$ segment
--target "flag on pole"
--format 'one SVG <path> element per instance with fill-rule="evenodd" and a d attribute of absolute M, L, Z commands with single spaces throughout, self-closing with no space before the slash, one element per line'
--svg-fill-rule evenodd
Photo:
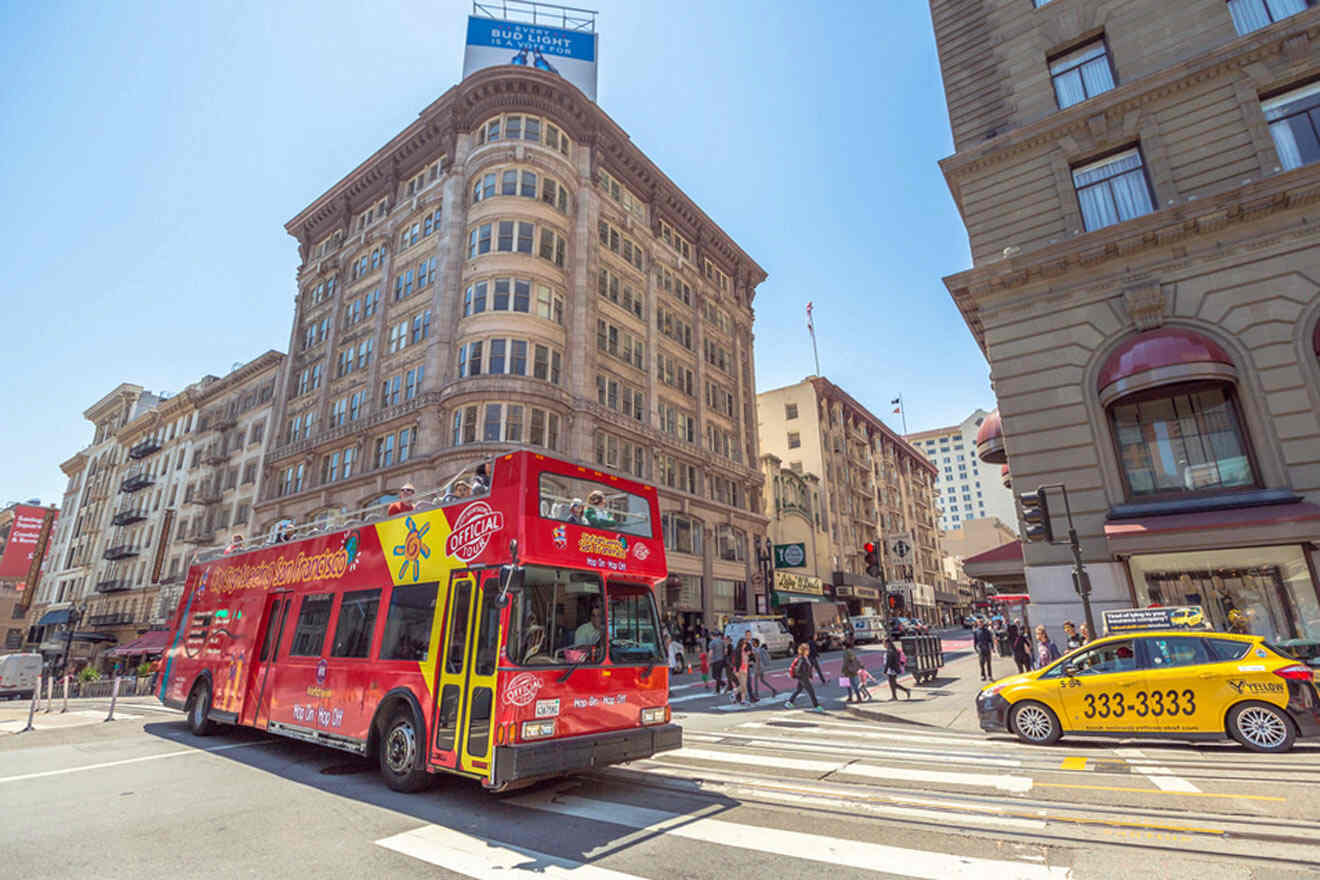
<path fill-rule="evenodd" d="M 807 326 L 809 330 L 815 331 L 814 330 L 812 314 L 813 306 L 813 302 L 809 301 L 806 307 Z"/>
<path fill-rule="evenodd" d="M 901 413 L 901 397 L 891 400 L 891 405 L 894 406 L 893 412 L 897 414 L 897 413 Z"/>

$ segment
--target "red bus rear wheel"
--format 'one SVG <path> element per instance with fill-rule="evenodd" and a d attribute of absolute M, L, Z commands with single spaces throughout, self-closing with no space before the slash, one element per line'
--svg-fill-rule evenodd
<path fill-rule="evenodd" d="M 214 724 L 208 717 L 211 707 L 211 690 L 208 682 L 203 680 L 195 684 L 186 707 L 188 729 L 196 736 L 207 736 L 214 732 Z"/>
<path fill-rule="evenodd" d="M 423 790 L 432 782 L 432 775 L 426 770 L 420 754 L 424 738 L 420 735 L 412 713 L 408 707 L 402 706 L 392 714 L 384 729 L 379 746 L 379 764 L 382 775 L 390 789 L 402 792 L 415 792 Z"/>

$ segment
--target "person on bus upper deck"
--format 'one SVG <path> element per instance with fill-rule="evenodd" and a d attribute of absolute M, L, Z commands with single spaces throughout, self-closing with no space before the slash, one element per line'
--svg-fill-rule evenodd
<path fill-rule="evenodd" d="M 414 510 L 413 498 L 415 494 L 415 488 L 410 482 L 403 484 L 400 490 L 400 495 L 398 499 L 389 505 L 387 509 L 387 516 L 393 516 L 397 514 Z"/>
<path fill-rule="evenodd" d="M 574 498 L 570 506 L 569 511 L 565 518 L 566 522 L 578 524 L 586 524 L 585 515 L 585 508 L 582 499 L 578 498 Z"/>
<path fill-rule="evenodd" d="M 239 550 L 243 541 L 243 535 L 235 533 L 232 537 L 231 542 L 224 548 L 223 553 L 225 555 L 229 555 Z"/>
<path fill-rule="evenodd" d="M 446 504 L 452 503 L 470 497 L 471 492 L 469 484 L 466 481 L 458 480 L 451 484 L 446 494 L 441 503 Z"/>
<path fill-rule="evenodd" d="M 288 519 L 283 519 L 278 522 L 275 527 L 275 531 L 273 539 L 273 543 L 284 543 L 289 541 L 292 536 L 293 521 Z"/>
<path fill-rule="evenodd" d="M 599 490 L 592 490 L 587 499 L 588 505 L 585 509 L 584 516 L 586 524 L 599 528 L 611 527 L 615 524 L 613 515 L 605 507 L 605 498 L 603 492 Z"/>
<path fill-rule="evenodd" d="M 489 491 L 490 486 L 490 482 L 485 462 L 477 465 L 471 487 L 472 491 L 479 494 Z"/>

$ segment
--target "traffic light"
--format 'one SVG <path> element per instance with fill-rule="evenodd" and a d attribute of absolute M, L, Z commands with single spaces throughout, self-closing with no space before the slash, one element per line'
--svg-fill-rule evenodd
<path fill-rule="evenodd" d="M 889 592 L 887 595 L 887 603 L 889 611 L 893 613 L 901 613 L 904 609 L 904 597 L 902 593 L 896 592 Z"/>
<path fill-rule="evenodd" d="M 1021 505 L 1025 539 L 1030 542 L 1044 542 L 1049 543 L 1053 541 L 1053 533 L 1045 489 L 1038 489 L 1033 492 L 1023 492 L 1018 495 Z"/>
<path fill-rule="evenodd" d="M 882 576 L 882 571 L 876 546 L 871 542 L 866 542 L 863 547 L 864 551 L 865 572 L 869 577 L 878 578 Z"/>

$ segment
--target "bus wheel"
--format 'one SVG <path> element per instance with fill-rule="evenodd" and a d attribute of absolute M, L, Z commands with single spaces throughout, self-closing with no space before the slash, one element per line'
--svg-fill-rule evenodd
<path fill-rule="evenodd" d="M 379 763 L 382 775 L 390 789 L 402 792 L 415 792 L 423 790 L 432 782 L 432 776 L 425 768 L 419 752 L 421 740 L 411 711 L 405 706 L 398 709 L 391 717 L 385 728 L 385 733 L 381 740 L 379 750 Z"/>
<path fill-rule="evenodd" d="M 193 689 L 186 707 L 188 729 L 196 736 L 208 736 L 214 732 L 214 724 L 208 717 L 211 706 L 211 690 L 209 684 L 204 680 L 197 683 Z"/>

